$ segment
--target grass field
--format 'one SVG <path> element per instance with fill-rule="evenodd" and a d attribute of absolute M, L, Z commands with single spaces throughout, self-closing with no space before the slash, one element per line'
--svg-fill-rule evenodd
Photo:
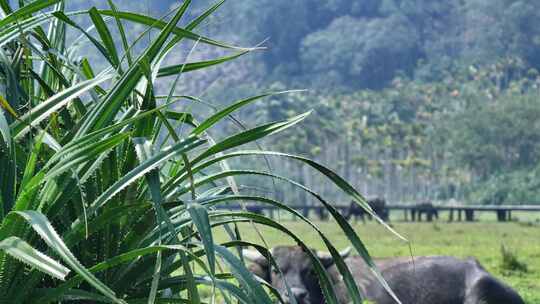
<path fill-rule="evenodd" d="M 528 304 L 540 304 L 540 224 L 531 222 L 525 223 L 514 222 L 508 223 L 486 222 L 462 223 L 394 223 L 393 227 L 410 241 L 414 255 L 449 255 L 461 257 L 475 256 L 485 268 L 496 276 L 509 284 L 519 292 Z M 408 244 L 400 241 L 380 225 L 371 222 L 366 224 L 358 223 L 354 227 L 374 257 L 387 257 L 410 256 Z M 324 249 L 323 243 L 311 229 L 304 224 L 288 220 L 280 222 L 300 236 L 312 247 L 318 249 Z M 506 246 L 518 259 L 529 267 L 527 272 L 506 270 L 501 265 L 502 261 L 501 246 Z M 336 225 L 331 222 L 317 222 L 317 224 L 339 249 L 348 245 L 347 241 Z M 286 236 L 261 227 L 260 228 L 270 246 L 295 243 Z M 254 229 L 248 225 L 241 230 L 245 239 L 256 242 L 261 243 Z M 220 229 L 215 229 L 216 237 L 220 240 L 227 240 L 225 233 Z"/>

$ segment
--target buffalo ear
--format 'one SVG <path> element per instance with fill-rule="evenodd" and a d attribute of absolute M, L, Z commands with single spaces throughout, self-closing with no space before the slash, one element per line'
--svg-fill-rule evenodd
<path fill-rule="evenodd" d="M 255 250 L 242 250 L 242 254 L 244 258 L 252 263 L 248 266 L 248 270 L 249 270 L 254 274 L 263 279 L 269 282 L 269 265 L 268 261 L 259 251 Z"/>
<path fill-rule="evenodd" d="M 328 268 L 334 264 L 334 262 L 333 258 L 330 253 L 317 251 L 317 255 L 320 260 L 325 268 Z M 351 251 L 351 247 L 348 247 L 343 250 L 339 252 L 340 256 L 344 259 L 348 257 L 349 256 Z"/>
<path fill-rule="evenodd" d="M 268 282 L 270 281 L 269 272 L 269 267 L 257 263 L 253 263 L 248 266 L 248 270 L 257 276 Z"/>

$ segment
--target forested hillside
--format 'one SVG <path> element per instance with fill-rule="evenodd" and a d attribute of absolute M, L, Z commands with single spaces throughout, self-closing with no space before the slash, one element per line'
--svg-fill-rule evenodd
<path fill-rule="evenodd" d="M 297 88 L 309 89 L 309 93 L 284 96 L 261 104 L 257 113 L 261 119 L 277 119 L 312 107 L 315 111 L 302 135 L 282 136 L 274 142 L 291 152 L 304 153 L 336 167 L 366 193 L 373 195 L 384 195 L 392 201 L 409 201 L 427 199 L 446 201 L 452 199 L 472 203 L 534 203 L 539 201 L 539 126 L 540 103 L 538 96 L 540 57 L 540 2 L 507 0 L 394 0 L 376 1 L 324 0 L 315 1 L 293 0 L 262 0 L 258 1 L 230 1 L 222 14 L 237 23 L 233 27 L 221 28 L 218 20 L 208 30 L 252 44 L 265 40 L 266 51 L 254 54 L 232 65 L 240 80 L 235 82 L 240 91 L 227 90 L 231 96 L 242 96 L 242 91 Z M 303 169 L 277 163 L 273 169 L 297 172 L 299 180 L 312 184 L 318 183 L 318 177 Z M 226 82 L 221 85 L 213 83 L 220 95 L 208 94 L 209 98 L 222 98 L 223 88 L 231 85 Z M 252 111 L 245 113 L 245 119 L 253 115 Z M 229 9 L 235 16 L 228 15 Z"/>
<path fill-rule="evenodd" d="M 524 66 L 522 61 L 514 59 L 502 61 L 480 68 L 470 66 L 447 73 L 442 81 L 433 83 L 396 77 L 391 86 L 378 91 L 364 90 L 345 95 L 331 94 L 323 97 L 315 93 L 293 96 L 283 96 L 270 102 L 270 107 L 260 106 L 265 115 L 275 118 L 311 107 L 316 110 L 303 134 L 283 134 L 274 143 L 291 152 L 306 153 L 336 167 L 365 193 L 373 195 L 384 195 L 392 201 L 417 201 L 427 199 L 446 201 L 453 199 L 476 203 L 531 203 L 536 201 L 539 190 L 540 122 L 540 102 L 539 98 L 540 79 L 535 71 Z M 309 179 L 310 174 L 306 172 L 299 179 Z"/>
<path fill-rule="evenodd" d="M 540 2 L 523 0 L 364 0 L 360 1 L 344 0 L 263 0 L 251 1 L 227 0 L 218 12 L 201 26 L 200 32 L 211 33 L 220 37 L 226 36 L 240 42 L 254 45 L 262 43 L 268 49 L 244 60 L 253 64 L 248 67 L 250 75 L 245 81 L 263 84 L 279 81 L 291 86 L 313 89 L 329 89 L 349 92 L 361 89 L 379 89 L 389 86 L 396 75 L 428 81 L 440 81 L 446 71 L 462 64 L 489 64 L 508 57 L 519 57 L 531 68 L 540 68 Z M 164 17 L 175 5 L 175 1 L 124 1 L 118 3 L 119 7 L 126 10 L 149 13 L 157 17 Z M 94 5 L 106 7 L 106 0 L 82 1 L 77 0 L 70 3 L 79 9 Z M 195 2 L 191 16 L 195 16 L 215 0 L 201 0 Z"/>
<path fill-rule="evenodd" d="M 424 0 L 368 0 L 362 1 L 340 0 L 260 0 L 256 1 L 229 1 L 224 14 L 229 10 L 235 13 L 236 26 L 225 29 L 229 34 L 238 36 L 254 44 L 267 38 L 268 51 L 261 55 L 264 60 L 264 79 L 271 81 L 277 80 L 309 87 L 341 88 L 348 91 L 365 88 L 378 89 L 388 86 L 394 77 L 401 74 L 424 80 L 441 80 L 444 71 L 459 63 L 491 63 L 507 56 L 520 56 L 529 66 L 537 68 L 540 64 L 540 2 L 521 0 L 450 0 L 446 1 Z"/>
<path fill-rule="evenodd" d="M 233 62 L 179 81 L 176 92 L 197 96 L 216 107 L 256 91 L 307 89 L 306 93 L 287 95 L 257 104 L 254 109 L 241 112 L 240 121 L 252 121 L 255 114 L 257 121 L 276 120 L 310 109 L 316 110 L 307 121 L 308 127 L 293 135 L 283 135 L 266 144 L 277 144 L 291 152 L 302 153 L 336 167 L 367 194 L 384 195 L 392 201 L 405 201 L 430 199 L 446 201 L 452 199 L 475 203 L 533 203 L 539 201 L 539 132 L 538 70 L 540 66 L 540 2 L 524 0 L 312 0 L 230 0 L 212 17 L 201 26 L 200 32 L 245 45 L 264 45 L 267 49 L 246 55 Z M 190 61 L 228 55 L 193 43 L 171 55 L 177 61 Z M 137 2 L 119 1 L 119 7 L 126 10 L 136 10 L 162 16 L 175 5 L 175 1 Z M 273 170 L 295 172 L 298 179 L 309 184 L 318 183 L 318 177 L 305 169 L 280 162 L 271 166 Z M 192 17 L 215 1 L 196 1 Z M 86 7 L 87 3 L 74 1 L 76 6 Z M 251 186 L 252 180 L 245 180 L 246 186 Z M 305 200 L 293 196 L 290 201 Z M 99 5 L 107 1 L 93 1 Z"/>

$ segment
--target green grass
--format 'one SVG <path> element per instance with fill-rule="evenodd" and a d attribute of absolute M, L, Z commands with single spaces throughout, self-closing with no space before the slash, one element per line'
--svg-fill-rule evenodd
<path fill-rule="evenodd" d="M 487 270 L 516 289 L 528 304 L 540 303 L 540 242 L 538 242 L 540 234 L 540 225 L 528 223 L 508 223 L 486 222 L 462 223 L 393 223 L 394 228 L 409 239 L 415 256 L 426 255 L 450 255 L 460 257 L 476 257 Z M 355 230 L 365 243 L 373 257 L 386 257 L 409 256 L 409 246 L 398 240 L 380 225 L 373 223 L 364 224 L 360 223 L 354 225 Z M 308 245 L 317 249 L 324 249 L 324 245 L 315 233 L 305 225 L 299 222 L 287 221 L 282 221 L 282 223 L 297 234 L 302 236 Z M 502 266 L 501 244 L 516 255 L 518 260 L 525 263 L 529 269 L 527 273 L 505 271 Z M 338 249 L 348 245 L 346 238 L 336 225 L 332 222 L 316 222 L 327 235 Z M 294 244 L 293 240 L 274 231 L 260 227 L 266 240 L 270 246 L 289 244 Z M 245 239 L 261 243 L 254 230 L 243 226 L 242 232 Z M 216 230 L 216 239 L 226 241 L 226 235 L 220 230 Z"/>

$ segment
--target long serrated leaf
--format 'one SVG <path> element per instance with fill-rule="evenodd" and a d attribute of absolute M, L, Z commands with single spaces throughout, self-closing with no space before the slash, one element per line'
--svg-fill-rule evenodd
<path fill-rule="evenodd" d="M 119 59 L 115 44 L 112 36 L 105 22 L 95 7 L 94 7 L 89 10 L 89 14 L 93 23 L 94 23 L 96 29 L 104 45 L 107 50 L 112 62 L 114 67 L 118 67 L 120 63 L 119 64 Z"/>
<path fill-rule="evenodd" d="M 159 176 L 158 172 L 152 170 L 146 174 L 146 180 L 150 190 L 156 214 L 156 221 L 158 224 L 158 229 L 160 236 L 162 232 L 162 223 L 166 221 L 165 217 L 167 216 L 161 205 L 162 201 Z M 148 298 L 148 304 L 154 304 L 156 299 L 157 291 L 161 273 L 162 259 L 161 252 L 157 252 L 156 257 L 156 261 L 150 290 Z M 152 157 L 152 149 L 151 142 L 145 138 L 133 138 L 133 142 L 135 146 L 136 153 L 140 164 Z M 158 245 L 161 245 L 161 236 L 158 240 Z M 175 232 L 173 228 L 171 232 Z"/>
<path fill-rule="evenodd" d="M 108 298 L 119 304 L 127 304 L 126 302 L 116 297 L 116 294 L 108 287 L 98 279 L 81 264 L 65 244 L 48 220 L 44 215 L 36 211 L 27 210 L 29 211 L 18 211 L 14 213 L 25 219 L 37 234 L 46 242 L 48 246 L 60 256 L 64 262 L 70 266 L 73 270 L 79 274 L 91 285 Z"/>
<path fill-rule="evenodd" d="M 305 243 L 294 233 L 282 225 L 274 221 L 263 216 L 247 212 L 227 212 L 231 215 L 238 217 L 244 217 L 253 220 L 254 222 L 269 226 L 286 233 L 288 235 L 295 240 L 296 243 L 303 248 L 305 253 L 310 259 L 318 276 L 320 285 L 321 288 L 325 297 L 326 303 L 331 304 L 339 304 L 331 281 L 324 267 L 321 262 Z M 211 217 L 221 217 L 225 214 L 215 214 Z"/>
<path fill-rule="evenodd" d="M 129 172 L 100 195 L 89 208 L 89 213 L 94 213 L 104 204 L 116 194 L 130 184 L 152 170 L 172 157 L 179 155 L 195 148 L 205 143 L 205 141 L 194 137 L 191 137 L 169 148 L 164 150 L 143 162 L 138 166 Z"/>
<path fill-rule="evenodd" d="M 281 131 L 291 127 L 300 122 L 310 115 L 312 111 L 310 111 L 280 122 L 267 124 L 239 133 L 227 138 L 211 147 L 200 155 L 193 161 L 194 163 L 211 155 L 248 143 Z"/>
<path fill-rule="evenodd" d="M 12 134 L 16 138 L 21 136 L 29 131 L 30 127 L 36 127 L 40 122 L 48 117 L 52 113 L 65 106 L 75 98 L 83 94 L 97 85 L 111 78 L 113 76 L 109 74 L 104 74 L 93 79 L 81 82 L 56 94 L 40 104 L 19 118 L 21 119 L 11 125 Z"/>
<path fill-rule="evenodd" d="M 345 284 L 354 303 L 360 303 L 362 302 L 360 293 L 356 285 L 355 280 L 350 271 L 337 250 L 332 244 L 329 238 L 312 222 L 308 218 L 304 217 L 301 213 L 290 207 L 275 200 L 263 197 L 240 195 L 226 195 L 221 197 L 211 198 L 205 202 L 205 206 L 212 206 L 219 202 L 246 201 L 253 201 L 271 205 L 287 212 L 303 221 L 309 225 L 317 232 L 324 242 L 329 251 L 332 256 L 334 261 L 343 277 Z M 340 214 L 336 216 L 341 216 Z"/>
<path fill-rule="evenodd" d="M 62 147 L 58 141 L 49 133 L 48 132 L 44 132 L 43 137 L 43 143 L 45 144 L 51 149 L 56 152 L 60 151 Z"/>
<path fill-rule="evenodd" d="M 309 193 L 319 200 L 335 219 L 340 227 L 351 242 L 353 246 L 367 264 L 369 268 L 385 289 L 394 299 L 397 303 L 401 303 L 389 286 L 378 270 L 367 249 L 361 240 L 345 218 L 340 213 L 337 209 L 323 199 L 322 196 L 310 189 L 288 178 L 270 173 L 250 170 L 231 170 L 218 173 L 204 178 L 196 183 L 197 187 L 211 180 L 215 180 L 229 176 L 244 175 L 257 175 L 271 177 L 271 178 L 283 180 Z M 271 152 L 267 152 L 255 151 L 259 154 L 263 153 L 274 154 Z M 396 232 L 397 236 L 406 240 Z M 288 155 L 294 158 L 299 156 Z M 283 153 L 275 153 L 279 155 Z M 378 215 L 372 215 L 375 217 Z M 386 226 L 388 225 L 383 222 Z M 391 231 L 394 232 L 393 228 Z"/>
<path fill-rule="evenodd" d="M 210 16 L 220 7 L 225 3 L 225 0 L 220 0 L 210 7 L 200 15 L 188 24 L 186 27 L 187 30 L 192 30 L 199 26 L 200 24 Z"/>
<path fill-rule="evenodd" d="M 61 1 L 62 0 L 36 0 L 14 12 L 10 14 L 4 18 L 0 20 L 0 29 L 4 28 L 7 25 L 13 22 L 19 21 L 22 17 L 30 15 L 39 11 L 45 8 L 52 6 Z"/>
<path fill-rule="evenodd" d="M 125 139 L 129 137 L 130 133 L 120 133 L 107 138 L 99 142 L 90 144 L 75 150 L 60 161 L 47 172 L 47 178 L 50 179 L 55 177 L 88 161 L 93 160 L 105 154 L 113 148 L 122 143 Z"/>
<path fill-rule="evenodd" d="M 198 135 L 211 127 L 219 121 L 233 112 L 259 99 L 269 96 L 290 93 L 296 91 L 284 91 L 278 92 L 268 93 L 252 97 L 247 98 L 236 102 L 211 116 L 203 122 L 195 129 L 192 132 L 192 134 Z"/>
<path fill-rule="evenodd" d="M 65 13 L 61 11 L 57 11 L 53 13 L 53 16 L 65 23 L 77 29 L 82 32 L 82 33 L 100 52 L 111 64 L 112 66 L 117 67 L 119 62 L 118 57 L 115 58 L 113 54 L 109 52 L 109 50 L 104 46 L 87 31 L 76 23 L 71 19 Z M 91 17 L 92 15 L 91 11 L 90 13 Z M 98 22 L 100 21 L 95 21 Z"/>
<path fill-rule="evenodd" d="M 195 128 L 196 128 L 198 124 L 193 116 L 193 114 L 187 112 L 183 112 L 171 111 L 169 110 L 162 113 L 165 118 L 168 119 L 179 121 L 179 122 L 187 124 Z"/>
<path fill-rule="evenodd" d="M 215 258 L 214 241 L 210 223 L 207 210 L 199 204 L 190 202 L 187 209 L 190 215 L 192 220 L 196 227 L 202 240 L 206 253 L 211 274 L 213 277 L 215 274 Z"/>
<path fill-rule="evenodd" d="M 36 166 L 37 158 L 41 148 L 43 139 L 45 133 L 43 130 L 36 138 L 30 154 L 27 160 L 26 164 L 25 169 L 21 183 L 20 190 L 24 189 L 29 180 L 34 176 L 34 174 Z"/>
<path fill-rule="evenodd" d="M 24 33 L 29 31 L 33 29 L 36 30 L 39 28 L 39 25 L 43 24 L 52 18 L 52 14 L 48 13 L 42 13 L 42 14 L 29 18 L 18 23 L 14 25 L 8 25 L 3 28 L 0 28 L 0 46 L 3 46 L 12 41 L 20 36 L 21 32 Z"/>
<path fill-rule="evenodd" d="M 247 290 L 250 297 L 252 303 L 264 303 L 271 304 L 272 302 L 260 284 L 256 281 L 254 276 L 244 265 L 241 260 L 234 256 L 227 248 L 220 246 L 214 246 L 215 250 L 225 261 L 229 265 L 231 270 L 235 275 L 235 276 L 240 282 L 243 288 Z"/>
<path fill-rule="evenodd" d="M 151 17 L 139 14 L 128 12 L 120 11 L 114 12 L 110 10 L 99 10 L 100 14 L 109 16 L 116 17 L 134 22 L 161 29 L 167 28 L 167 23 Z M 178 36 L 218 47 L 242 51 L 250 51 L 255 50 L 261 48 L 249 48 L 239 47 L 231 45 L 208 38 L 199 35 L 192 32 L 189 28 L 185 29 L 179 27 L 175 27 L 172 31 L 172 33 Z"/>
<path fill-rule="evenodd" d="M 64 280 L 69 273 L 69 269 L 59 263 L 53 259 L 33 248 L 29 244 L 17 237 L 10 237 L 0 241 L 0 250 L 3 250 L 10 255 L 18 260 L 23 262 L 32 267 L 36 268 L 45 273 L 60 280 Z"/>
<path fill-rule="evenodd" d="M 202 69 L 221 64 L 235 59 L 250 52 L 249 50 L 245 50 L 247 51 L 240 52 L 230 56 L 224 56 L 216 59 L 196 62 L 191 62 L 168 66 L 159 69 L 157 77 L 164 77 L 178 74 L 179 73 L 185 73 Z"/>
<path fill-rule="evenodd" d="M 357 203 L 367 212 L 371 215 L 402 241 L 408 242 L 407 239 L 400 234 L 378 217 L 371 208 L 364 197 L 346 181 L 341 177 L 330 169 L 308 158 L 296 155 L 271 151 L 249 150 L 244 151 L 239 151 L 219 156 L 193 168 L 193 172 L 197 172 L 204 168 L 221 161 L 230 158 L 245 156 L 252 156 L 256 155 L 263 156 L 272 156 L 283 157 L 293 159 L 301 162 L 312 167 L 327 177 L 337 186 L 352 197 L 356 203 Z M 203 158 L 196 158 L 193 162 L 194 164 L 200 162 Z"/>
<path fill-rule="evenodd" d="M 0 0 L 0 18 L 5 18 L 6 15 L 12 13 L 12 10 L 10 4 L 8 0 Z"/>
<path fill-rule="evenodd" d="M 190 250 L 180 245 L 161 245 L 159 246 L 152 246 L 133 250 L 119 255 L 97 264 L 89 269 L 92 273 L 104 272 L 104 271 L 118 266 L 122 264 L 126 264 L 134 262 L 145 256 L 165 251 L 181 251 L 189 254 Z M 58 291 L 50 293 L 40 300 L 45 302 L 53 300 L 62 294 L 62 290 L 66 290 L 77 286 L 84 279 L 79 275 L 77 275 L 60 286 Z M 196 259 L 193 255 L 189 255 L 195 259 L 199 265 L 204 265 L 203 261 Z"/>
<path fill-rule="evenodd" d="M 115 19 L 122 42 L 123 47 L 126 54 L 127 59 L 130 66 L 132 65 L 132 57 L 130 51 L 129 46 L 125 32 L 124 26 L 123 25 L 120 19 L 117 15 L 117 9 L 112 0 L 107 0 L 110 8 L 115 14 Z"/>
<path fill-rule="evenodd" d="M 148 304 L 154 304 L 156 299 L 158 287 L 160 279 L 161 273 L 162 259 L 161 252 L 159 251 L 156 256 L 156 262 L 150 290 L 148 298 Z"/>
<path fill-rule="evenodd" d="M 139 57 L 126 73 L 116 82 L 114 86 L 105 97 L 102 102 L 95 107 L 89 114 L 83 122 L 77 133 L 77 138 L 92 131 L 107 126 L 114 117 L 125 100 L 132 92 L 138 84 L 140 80 L 144 75 L 144 71 L 142 66 L 145 61 L 149 63 L 154 60 L 160 49 L 176 26 L 184 12 L 181 8 L 167 25 L 162 30 L 159 35 L 145 51 Z M 188 4 L 190 1 L 186 1 Z"/>
<path fill-rule="evenodd" d="M 82 137 L 75 139 L 71 141 L 67 144 L 57 153 L 52 157 L 48 160 L 47 166 L 49 166 L 57 161 L 62 158 L 76 150 L 100 139 L 116 132 L 121 129 L 149 116 L 154 114 L 170 105 L 171 104 L 167 104 L 151 110 L 136 114 L 129 118 L 123 120 L 111 126 L 97 130 Z"/>
<path fill-rule="evenodd" d="M 283 121 L 266 124 L 231 136 L 212 146 L 195 158 L 191 163 L 196 164 L 208 157 L 216 155 L 224 151 L 259 139 L 286 129 L 300 122 L 308 116 L 312 112 L 307 112 L 291 118 L 287 120 Z M 173 185 L 176 185 L 181 179 L 183 173 L 186 173 L 186 170 L 181 170 L 174 176 L 169 179 L 164 185 L 164 193 L 167 198 L 170 195 Z"/>

